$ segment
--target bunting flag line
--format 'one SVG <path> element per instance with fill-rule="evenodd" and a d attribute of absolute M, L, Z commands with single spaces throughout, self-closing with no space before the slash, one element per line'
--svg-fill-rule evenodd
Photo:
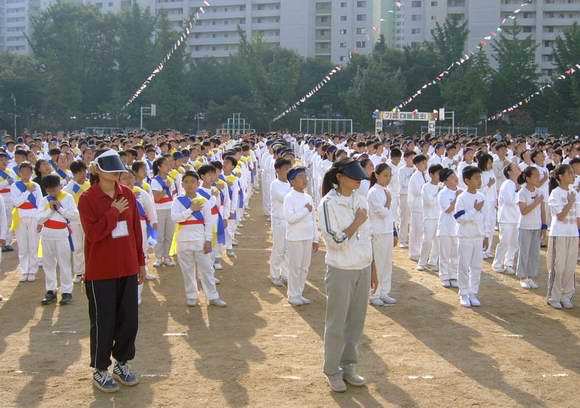
<path fill-rule="evenodd" d="M 475 50 L 467 53 L 451 64 L 444 70 L 437 75 L 434 79 L 424 84 L 419 88 L 410 96 L 403 100 L 396 108 L 401 109 L 412 102 L 423 93 L 426 89 L 435 85 L 444 80 L 456 68 L 466 63 L 482 49 L 491 43 L 492 39 L 503 31 L 502 26 L 510 20 L 515 20 L 517 15 L 528 5 L 533 3 L 531 0 L 523 0 L 517 9 L 510 15 L 502 19 L 500 24 L 496 29 L 480 39 L 479 43 Z"/>
<path fill-rule="evenodd" d="M 301 105 L 317 93 L 339 72 L 343 69 L 340 65 L 337 65 L 315 86 L 306 94 L 287 109 L 274 118 L 271 122 L 275 122 L 287 115 L 289 113 L 294 111 Z"/>
<path fill-rule="evenodd" d="M 173 55 L 186 41 L 189 36 L 193 31 L 195 25 L 200 16 L 206 12 L 206 8 L 210 6 L 210 2 L 207 0 L 203 0 L 203 3 L 185 25 L 183 30 L 174 44 L 151 73 L 137 89 L 124 105 L 121 110 L 124 110 L 132 104 L 164 68 L 167 63 L 169 62 Z"/>
<path fill-rule="evenodd" d="M 564 71 L 564 73 L 557 76 L 552 83 L 543 85 L 536 91 L 530 95 L 520 101 L 509 107 L 488 117 L 487 121 L 493 121 L 499 119 L 506 114 L 515 111 L 523 106 L 528 104 L 534 99 L 541 95 L 545 89 L 550 88 L 554 86 L 555 82 L 568 79 L 568 78 L 572 77 L 575 73 L 580 71 L 580 63 L 571 67 Z"/>

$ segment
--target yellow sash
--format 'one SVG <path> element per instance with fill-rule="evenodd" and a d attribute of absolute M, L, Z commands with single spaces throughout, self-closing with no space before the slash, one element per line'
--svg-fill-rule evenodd
<path fill-rule="evenodd" d="M 177 254 L 178 250 L 178 243 L 177 239 L 181 230 L 184 227 L 178 223 L 177 223 L 175 227 L 171 245 L 169 253 L 169 256 L 174 256 Z M 192 200 L 192 203 L 197 204 L 201 206 L 203 206 L 207 200 L 203 197 L 198 195 Z"/>

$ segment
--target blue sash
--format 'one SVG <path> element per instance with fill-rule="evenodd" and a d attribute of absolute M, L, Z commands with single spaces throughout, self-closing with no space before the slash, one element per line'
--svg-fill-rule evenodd
<path fill-rule="evenodd" d="M 154 179 L 159 183 L 162 188 L 162 189 L 164 192 L 168 197 L 172 197 L 172 195 L 169 187 L 165 181 L 160 177 L 162 176 L 156 176 Z"/>
<path fill-rule="evenodd" d="M 217 205 L 213 208 L 217 209 L 218 218 L 217 225 L 217 242 L 220 244 L 225 244 L 226 240 L 225 239 L 225 224 L 222 216 Z M 209 201 L 211 197 L 209 193 L 208 193 L 201 188 L 197 190 L 197 194 L 198 193 Z"/>
<path fill-rule="evenodd" d="M 238 178 L 239 193 L 238 191 L 238 208 L 241 209 L 244 207 L 244 196 L 243 189 L 239 180 Z"/>
<path fill-rule="evenodd" d="M 19 191 L 23 193 L 24 192 L 28 189 L 27 188 L 24 182 L 20 181 L 19 181 L 15 184 Z M 37 204 L 36 199 L 33 193 L 29 193 L 28 197 L 27 198 L 30 203 L 36 208 L 37 208 Z"/>
<path fill-rule="evenodd" d="M 147 237 L 149 242 L 153 247 L 154 245 L 154 241 L 156 244 L 157 240 L 157 233 L 149 221 L 146 215 L 145 209 L 144 208 L 140 201 L 136 198 L 136 202 L 138 211 L 140 218 L 141 218 L 145 219 L 146 223 L 146 227 Z"/>
<path fill-rule="evenodd" d="M 185 196 L 181 196 L 177 198 L 182 205 L 186 208 L 190 208 L 192 203 L 192 201 L 189 197 Z M 204 221 L 205 223 L 203 215 L 201 211 L 195 211 L 191 213 L 197 220 Z"/>
<path fill-rule="evenodd" d="M 12 184 L 14 181 L 14 179 L 7 174 L 4 170 L 0 170 L 0 177 L 1 177 L 6 180 L 9 184 Z"/>
<path fill-rule="evenodd" d="M 72 237 L 72 232 L 70 226 L 70 221 L 63 215 L 58 211 L 57 211 L 65 220 L 67 225 L 68 239 L 69 245 L 71 252 L 74 252 L 74 245 Z M 49 203 L 58 202 L 58 200 L 53 196 L 49 195 L 48 194 L 46 198 Z"/>

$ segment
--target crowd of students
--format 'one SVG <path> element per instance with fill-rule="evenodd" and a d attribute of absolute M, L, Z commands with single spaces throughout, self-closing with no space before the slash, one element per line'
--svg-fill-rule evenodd
<path fill-rule="evenodd" d="M 572 309 L 580 223 L 580 142 L 518 137 L 471 138 L 459 136 L 405 138 L 401 135 L 330 135 L 318 136 L 284 133 L 250 134 L 234 139 L 227 136 L 191 136 L 169 131 L 96 138 L 81 133 L 25 135 L 16 141 L 8 140 L 0 153 L 0 242 L 3 252 L 11 251 L 16 240 L 21 283 L 34 281 L 41 265 L 47 290 L 42 305 L 56 303 L 59 290 L 61 306 L 72 302 L 74 284 L 86 280 L 85 265 L 89 253 L 87 231 L 114 238 L 130 235 L 125 224 L 108 225 L 100 232 L 82 215 L 92 211 L 90 202 L 105 199 L 90 189 L 110 171 L 118 176 L 113 185 L 125 186 L 133 192 L 139 224 L 138 254 L 143 254 L 143 279 L 158 279 L 154 269 L 179 266 L 183 276 L 186 305 L 196 307 L 199 303 L 198 279 L 209 306 L 227 306 L 218 293 L 216 271 L 222 269 L 222 256 L 234 261 L 238 234 L 255 189 L 262 185 L 262 205 L 272 231 L 270 278 L 274 287 L 286 287 L 288 302 L 295 307 L 312 303 L 303 295 L 313 254 L 319 250 L 320 237 L 324 240 L 326 268 L 325 372 L 334 391 L 345 391 L 347 383 L 361 386 L 365 381 L 356 371 L 358 342 L 362 333 L 367 304 L 379 307 L 397 304 L 392 294 L 393 247 L 406 248 L 418 271 L 436 271 L 444 288 L 458 290 L 459 304 L 465 307 L 480 307 L 480 280 L 483 259 L 493 259 L 492 271 L 517 277 L 523 290 L 538 290 L 539 249 L 547 244 L 548 273 L 547 304 L 558 309 Z M 103 364 L 96 367 L 95 384 L 105 392 L 118 388 Z M 123 364 L 116 379 L 131 386 L 134 378 Z M 119 214 L 131 207 L 126 202 L 110 202 Z M 123 168 L 106 169 L 107 164 L 117 157 Z M 137 303 L 141 303 L 141 283 L 137 291 Z M 500 242 L 493 246 L 497 230 Z"/>

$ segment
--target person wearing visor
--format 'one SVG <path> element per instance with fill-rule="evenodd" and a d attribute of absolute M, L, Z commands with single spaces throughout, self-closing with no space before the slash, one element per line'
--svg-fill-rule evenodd
<path fill-rule="evenodd" d="M 358 346 L 363 330 L 369 298 L 370 289 L 377 290 L 377 274 L 372 266 L 373 260 L 370 225 L 367 221 L 368 215 L 368 203 L 366 197 L 357 192 L 362 180 L 368 177 L 358 161 L 347 159 L 335 163 L 324 175 L 322 186 L 322 198 L 318 211 L 322 236 L 326 244 L 325 262 L 327 266 L 325 278 L 327 298 L 324 339 L 324 368 L 331 390 L 335 392 L 344 392 L 347 388 L 345 382 L 355 386 L 363 386 L 366 380 L 357 373 L 356 366 L 358 362 Z"/>
<path fill-rule="evenodd" d="M 117 152 L 113 150 L 106 150 L 97 157 L 90 167 L 91 179 L 91 187 L 81 195 L 78 206 L 82 226 L 85 233 L 85 287 L 88 300 L 90 324 L 90 349 L 91 361 L 90 366 L 94 368 L 93 383 L 100 390 L 106 392 L 116 392 L 119 387 L 117 381 L 124 385 L 130 386 L 138 384 L 138 376 L 130 370 L 127 362 L 135 357 L 135 341 L 138 329 L 138 284 L 142 283 L 145 271 L 140 218 L 135 197 L 131 189 L 119 183 L 121 173 L 126 170 Z M 111 364 L 111 356 L 116 360 L 112 376 L 108 369 Z"/>

